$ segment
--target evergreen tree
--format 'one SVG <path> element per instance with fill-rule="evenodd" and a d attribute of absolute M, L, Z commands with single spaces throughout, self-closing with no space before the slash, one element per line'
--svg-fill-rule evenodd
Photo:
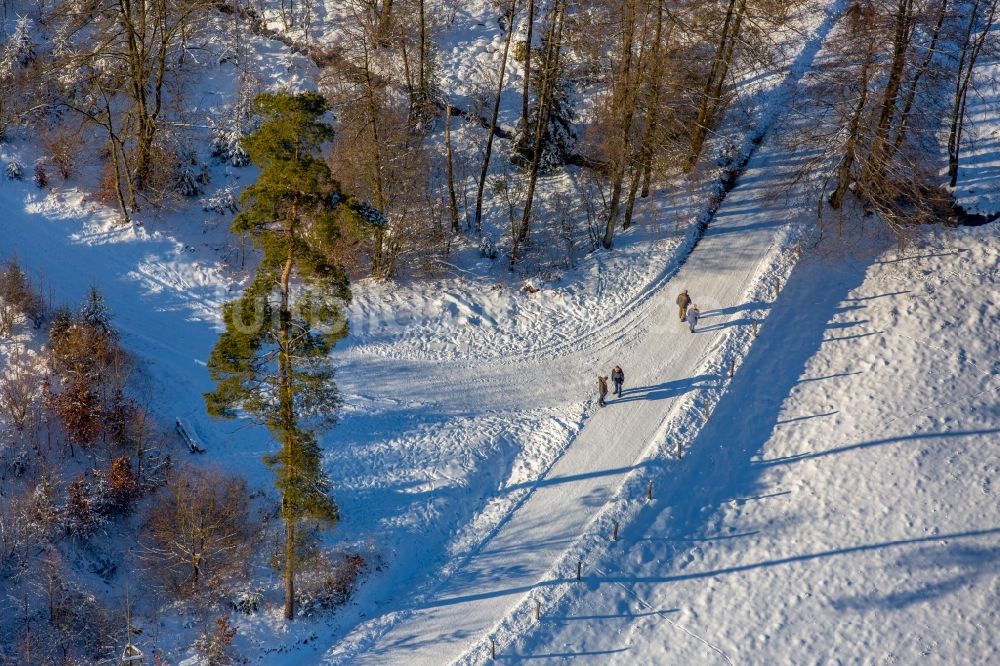
<path fill-rule="evenodd" d="M 78 313 L 78 320 L 82 323 L 90 326 L 101 333 L 116 338 L 116 332 L 110 323 L 111 319 L 111 314 L 102 294 L 96 287 L 91 286 L 86 297 L 80 307 Z"/>
<path fill-rule="evenodd" d="M 328 494 L 329 483 L 322 470 L 316 431 L 333 424 L 340 402 L 327 353 L 346 332 L 340 306 L 350 298 L 348 280 L 330 258 L 355 214 L 340 195 L 329 169 L 320 156 L 321 144 L 332 140 L 333 130 L 320 120 L 329 108 L 319 93 L 258 95 L 254 108 L 263 120 L 258 130 L 246 138 L 244 145 L 251 159 L 261 170 L 258 180 L 241 194 L 242 209 L 231 229 L 238 234 L 248 233 L 262 255 L 255 278 L 241 298 L 224 306 L 225 329 L 211 355 L 208 367 L 217 389 L 204 395 L 210 414 L 230 418 L 240 408 L 268 427 L 281 449 L 264 459 L 276 474 L 276 484 L 282 495 L 281 513 L 286 529 L 283 559 L 286 619 L 294 616 L 294 584 L 297 548 L 307 530 L 299 528 L 305 520 L 331 526 L 338 520 L 338 508 Z"/>
<path fill-rule="evenodd" d="M 533 158 L 535 129 L 540 111 L 548 119 L 541 135 L 541 152 L 539 169 L 543 173 L 549 173 L 564 164 L 574 148 L 577 138 L 575 129 L 576 111 L 573 104 L 573 86 L 568 68 L 560 62 L 558 67 L 548 73 L 540 66 L 532 70 L 530 84 L 536 95 L 528 107 L 528 122 L 519 121 L 510 148 L 510 158 L 513 164 L 526 168 L 530 167 Z M 543 38 L 541 45 L 532 57 L 535 62 L 540 62 L 547 50 L 547 38 Z M 542 104 L 547 106 L 546 110 L 539 109 Z"/>

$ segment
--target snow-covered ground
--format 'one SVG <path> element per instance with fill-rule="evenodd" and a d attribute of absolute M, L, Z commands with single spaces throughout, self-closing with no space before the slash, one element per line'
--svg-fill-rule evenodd
<path fill-rule="evenodd" d="M 504 660 L 585 658 L 598 663 L 747 663 L 874 662 L 988 663 L 996 652 L 1000 507 L 997 497 L 1000 367 L 998 227 L 921 233 L 914 246 L 899 252 L 872 238 L 804 245 L 801 262 L 792 250 L 813 204 L 779 189 L 799 159 L 766 134 L 791 120 L 779 114 L 845 3 L 830 3 L 825 14 L 807 15 L 777 69 L 747 88 L 741 151 L 755 154 L 690 256 L 717 174 L 641 201 L 638 224 L 609 252 L 562 251 L 566 264 L 530 281 L 539 291 L 523 292 L 503 267 L 462 248 L 440 281 L 421 284 L 358 284 L 351 312 L 353 335 L 334 353 L 346 406 L 341 424 L 324 438 L 327 465 L 344 518 L 331 539 L 344 548 L 362 549 L 374 565 L 351 602 L 332 617 L 283 625 L 276 607 L 238 622 L 237 649 L 255 664 L 484 662 L 490 637 Z M 200 393 L 211 388 L 204 365 L 216 337 L 220 305 L 237 294 L 244 278 L 224 240 L 228 217 L 146 219 L 144 227 L 115 228 L 108 210 L 85 201 L 80 191 L 40 192 L 32 184 L 4 182 L 0 184 L 0 260 L 12 255 L 60 301 L 77 302 L 92 283 L 104 292 L 125 345 L 139 356 L 156 387 L 155 408 L 165 423 L 181 416 L 209 448 L 201 462 L 241 471 L 255 488 L 274 493 L 261 457 L 273 447 L 265 432 L 246 423 L 215 423 L 205 414 Z M 466 102 L 494 65 L 500 33 L 485 2 L 472 2 L 443 36 L 443 75 L 458 102 Z M 964 162 L 958 198 L 975 197 L 988 213 L 1000 170 L 994 139 L 982 136 Z M 168 613 L 141 619 L 169 664 L 187 656 L 191 624 Z M 308 85 L 309 63 L 274 44 L 254 40 L 257 57 L 277 64 L 268 81 Z M 617 362 L 626 369 L 626 394 L 602 410 L 593 403 L 593 380 Z M 192 100 L 192 112 L 211 113 L 231 94 L 231 71 L 223 67 Z M 706 316 L 693 336 L 675 320 L 674 296 L 687 286 Z M 32 156 L 30 142 L 0 145 L 0 158 Z M 240 183 L 243 171 L 215 170 L 218 187 Z M 557 207 L 555 180 L 546 184 L 548 209 Z M 620 540 L 609 544 L 613 520 L 620 524 Z M 576 560 L 583 559 L 583 581 L 574 581 Z M 337 19 L 331 0 L 324 21 Z M 514 98 L 503 106 L 511 123 Z M 643 500 L 652 479 L 654 500 Z"/>
<path fill-rule="evenodd" d="M 798 262 L 752 348 L 685 459 L 672 465 L 650 501 L 622 531 L 621 540 L 587 563 L 584 576 L 504 653 L 527 658 L 580 656 L 596 663 L 917 663 L 989 663 L 997 655 L 1000 531 L 1000 504 L 995 487 L 1000 465 L 1000 333 L 995 324 L 1000 311 L 1000 233 L 992 224 L 983 228 L 927 232 L 911 248 L 868 252 L 853 247 L 837 252 L 825 243 Z"/>

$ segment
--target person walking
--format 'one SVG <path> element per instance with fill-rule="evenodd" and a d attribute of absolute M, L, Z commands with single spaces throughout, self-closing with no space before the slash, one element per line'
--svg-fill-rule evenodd
<path fill-rule="evenodd" d="M 686 316 L 687 320 L 691 333 L 695 332 L 697 323 L 700 316 L 700 311 L 697 305 L 692 305 L 687 311 Z"/>
<path fill-rule="evenodd" d="M 679 307 L 679 319 L 681 322 L 685 321 L 688 308 L 691 304 L 692 300 L 688 294 L 688 290 L 686 288 L 681 291 L 676 300 L 676 302 Z"/>
<path fill-rule="evenodd" d="M 608 392 L 608 384 L 607 386 L 608 377 L 599 375 L 597 380 L 599 397 L 598 404 L 602 407 L 606 406 L 606 402 L 605 399 Z"/>
<path fill-rule="evenodd" d="M 624 380 L 624 373 L 620 366 L 616 365 L 613 369 L 611 375 L 611 379 L 614 385 L 614 393 L 616 396 L 621 397 L 622 387 Z"/>

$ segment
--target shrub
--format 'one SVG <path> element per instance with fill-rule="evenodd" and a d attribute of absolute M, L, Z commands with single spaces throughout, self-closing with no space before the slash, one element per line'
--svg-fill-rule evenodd
<path fill-rule="evenodd" d="M 39 374 L 30 361 L 20 355 L 19 346 L 15 346 L 15 352 L 9 360 L 7 367 L 0 370 L 0 413 L 19 431 L 23 430 L 33 412 L 33 407 L 39 394 Z"/>
<path fill-rule="evenodd" d="M 494 260 L 498 257 L 498 250 L 496 245 L 490 237 L 485 235 L 480 238 L 479 250 L 482 257 Z"/>
<path fill-rule="evenodd" d="M 9 180 L 16 181 L 22 180 L 23 176 L 23 166 L 16 159 L 12 159 L 7 164 L 5 168 L 5 175 Z"/>
<path fill-rule="evenodd" d="M 151 509 L 145 533 L 146 559 L 151 566 L 151 571 L 169 591 L 180 598 L 197 591 L 212 589 L 242 570 L 248 556 L 253 536 L 248 514 L 248 498 L 245 480 L 211 469 L 185 468 L 171 474 Z"/>
<path fill-rule="evenodd" d="M 301 613 L 307 616 L 328 611 L 346 602 L 350 597 L 360 576 L 364 571 L 367 561 L 358 553 L 335 556 L 324 553 L 319 553 L 302 567 L 298 589 L 298 594 Z"/>
<path fill-rule="evenodd" d="M 43 164 L 37 163 L 34 170 L 34 183 L 39 188 L 45 188 L 48 184 L 48 177 Z"/>
<path fill-rule="evenodd" d="M 44 317 L 44 304 L 42 299 L 32 288 L 25 274 L 16 261 L 12 260 L 0 269 L 0 300 L 4 303 L 0 307 L 6 306 L 17 310 L 32 321 L 35 328 L 39 328 Z"/>
<path fill-rule="evenodd" d="M 237 194 L 234 186 L 227 186 L 217 190 L 212 194 L 201 199 L 200 202 L 204 211 L 209 212 L 214 212 L 220 215 L 224 215 L 227 213 L 235 214 L 239 211 Z"/>
<path fill-rule="evenodd" d="M 202 634 L 195 644 L 195 649 L 202 656 L 204 666 L 228 666 L 239 663 L 239 657 L 233 652 L 232 644 L 236 636 L 238 627 L 230 625 L 229 616 L 221 616 L 215 620 L 213 626 Z"/>
<path fill-rule="evenodd" d="M 96 393 L 84 380 L 76 378 L 64 392 L 53 396 L 52 402 L 69 439 L 74 443 L 84 446 L 89 446 L 96 441 L 102 429 L 102 422 L 101 417 L 102 409 L 99 398 Z"/>
<path fill-rule="evenodd" d="M 263 600 L 263 595 L 259 592 L 246 590 L 229 603 L 233 610 L 246 615 L 251 615 L 257 612 L 261 607 Z"/>
<path fill-rule="evenodd" d="M 110 499 L 116 509 L 123 512 L 128 511 L 135 500 L 141 496 L 142 492 L 141 486 L 137 477 L 133 472 L 131 462 L 128 456 L 120 456 L 113 461 L 109 470 L 106 474 Z"/>
<path fill-rule="evenodd" d="M 100 518 L 92 509 L 89 484 L 82 473 L 68 485 L 66 490 L 67 496 L 66 506 L 64 512 L 67 532 L 85 538 L 93 534 L 101 524 Z"/>
<path fill-rule="evenodd" d="M 81 142 L 78 135 L 74 135 L 64 129 L 60 128 L 46 135 L 42 141 L 47 153 L 48 159 L 56 169 L 64 181 L 68 180 L 74 172 L 76 164 L 76 155 L 80 152 Z"/>

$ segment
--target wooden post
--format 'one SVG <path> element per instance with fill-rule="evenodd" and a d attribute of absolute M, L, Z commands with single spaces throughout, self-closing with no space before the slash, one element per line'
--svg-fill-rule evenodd
<path fill-rule="evenodd" d="M 652 499 L 653 488 L 653 484 L 652 480 L 649 480 L 647 486 L 647 501 L 653 500 Z"/>
<path fill-rule="evenodd" d="M 682 457 L 682 446 L 680 440 L 678 440 L 677 443 L 676 452 L 676 456 L 679 461 Z"/>
<path fill-rule="evenodd" d="M 779 296 L 781 287 L 781 281 L 780 277 L 776 277 L 775 280 L 774 293 L 776 298 Z"/>
<path fill-rule="evenodd" d="M 535 600 L 535 611 L 534 613 L 535 619 L 537 621 L 541 620 L 540 619 L 540 601 Z"/>
<path fill-rule="evenodd" d="M 735 370 L 735 361 L 734 359 L 730 361 L 729 370 L 729 377 L 731 380 L 734 376 Z"/>
<path fill-rule="evenodd" d="M 758 322 L 755 320 L 753 320 L 752 325 L 752 333 L 755 338 L 758 336 L 759 332 Z"/>
<path fill-rule="evenodd" d="M 496 659 L 496 648 L 495 639 L 491 637 L 490 658 L 494 660 Z"/>
<path fill-rule="evenodd" d="M 582 570 L 582 560 L 578 560 L 577 568 L 576 573 L 576 578 L 578 581 L 581 580 Z"/>
<path fill-rule="evenodd" d="M 613 521 L 613 527 L 612 540 L 617 542 L 618 538 L 618 533 L 619 525 L 618 521 Z"/>

